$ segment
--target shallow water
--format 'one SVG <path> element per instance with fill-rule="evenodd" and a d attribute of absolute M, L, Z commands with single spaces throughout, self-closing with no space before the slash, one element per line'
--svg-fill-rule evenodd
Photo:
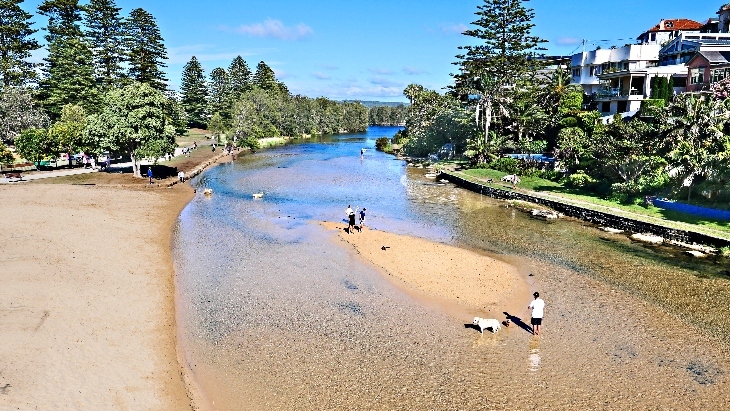
<path fill-rule="evenodd" d="M 540 405 L 561 409 L 620 408 L 619 402 L 606 407 L 607 400 L 629 393 L 639 397 L 652 393 L 657 398 L 645 404 L 680 404 L 694 410 L 686 395 L 701 389 L 713 393 L 727 387 L 727 364 L 687 336 L 669 343 L 659 331 L 651 346 L 645 346 L 648 321 L 672 321 L 662 310 L 641 305 L 657 299 L 670 314 L 682 313 L 686 303 L 683 297 L 667 305 L 663 299 L 672 294 L 671 282 L 677 282 L 692 295 L 704 292 L 707 285 L 697 278 L 709 275 L 714 287 L 726 287 L 727 281 L 711 277 L 722 270 L 720 262 L 683 259 L 674 250 L 646 247 L 571 220 L 547 224 L 480 195 L 424 178 L 422 170 L 407 168 L 403 162 L 374 150 L 374 138 L 395 133 L 396 128 L 369 128 L 368 133 L 335 136 L 240 156 L 237 162 L 213 168 L 192 183 L 199 188 L 213 188 L 213 197 L 197 196 L 181 214 L 174 243 L 181 343 L 188 363 L 216 409 L 527 409 Z M 341 247 L 315 221 L 344 221 L 346 205 L 367 207 L 369 227 L 424 237 L 496 253 L 529 272 L 548 296 L 547 336 L 537 341 L 519 327 L 504 328 L 498 335 L 479 335 L 462 320 L 425 306 L 399 290 L 345 247 Z M 623 310 L 638 313 L 625 321 L 632 334 L 589 327 L 572 328 L 577 320 L 612 327 L 610 317 L 627 318 Z M 605 384 L 605 392 L 581 391 L 590 377 Z M 722 332 L 727 325 L 718 320 L 705 329 Z M 660 387 L 642 385 L 649 375 Z M 488 408 L 482 395 L 474 392 L 491 394 Z M 714 394 L 715 400 L 727 400 L 727 394 Z M 723 289 L 718 298 L 726 298 L 730 292 Z M 251 198 L 257 192 L 265 193 L 262 199 Z M 369 148 L 361 160 L 361 147 Z"/>

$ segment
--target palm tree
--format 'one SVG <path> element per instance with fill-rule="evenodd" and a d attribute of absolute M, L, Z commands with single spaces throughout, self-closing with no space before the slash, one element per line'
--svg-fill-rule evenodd
<path fill-rule="evenodd" d="M 669 150 L 669 158 L 675 172 L 684 176 L 683 185 L 687 185 L 688 189 L 687 201 L 690 202 L 692 187 L 697 176 L 707 176 L 713 172 L 713 166 L 724 151 L 723 144 L 725 140 L 723 128 L 728 119 L 730 113 L 720 101 L 707 96 L 686 93 L 678 96 L 669 108 L 669 114 L 665 131 L 666 138 L 665 142 Z"/>
<path fill-rule="evenodd" d="M 414 84 L 409 84 L 404 90 L 404 95 L 408 97 L 411 105 L 413 105 L 416 96 L 420 93 L 424 91 L 424 87 L 420 85 Z"/>

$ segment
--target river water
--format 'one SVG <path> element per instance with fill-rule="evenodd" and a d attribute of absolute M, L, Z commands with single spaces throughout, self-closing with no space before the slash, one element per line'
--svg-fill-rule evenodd
<path fill-rule="evenodd" d="M 399 128 L 371 126 L 366 133 L 329 136 L 238 157 L 238 161 L 213 168 L 191 182 L 199 190 L 213 188 L 213 197 L 197 196 L 181 213 L 174 240 L 180 341 L 188 368 L 201 385 L 210 408 L 223 410 L 422 409 L 530 409 L 543 405 L 554 409 L 623 408 L 617 399 L 633 394 L 632 404 L 677 409 L 700 409 L 727 401 L 729 369 L 725 355 L 728 320 L 719 312 L 730 293 L 724 274 L 725 260 L 694 260 L 673 249 L 644 246 L 569 219 L 550 224 L 532 219 L 499 201 L 424 178 L 422 170 L 407 167 L 403 161 L 373 150 L 376 137 L 392 136 Z M 513 326 L 496 335 L 481 335 L 463 325 L 470 319 L 455 318 L 404 293 L 347 248 L 339 246 L 316 221 L 343 221 L 346 205 L 368 208 L 369 227 L 432 239 L 497 254 L 516 265 L 548 295 L 548 334 L 540 340 Z M 694 329 L 690 335 L 669 339 L 665 325 L 679 318 Z M 700 392 L 705 400 L 698 402 L 687 398 Z M 598 393 L 586 380 L 603 385 Z M 263 199 L 253 199 L 252 193 L 263 193 Z"/>

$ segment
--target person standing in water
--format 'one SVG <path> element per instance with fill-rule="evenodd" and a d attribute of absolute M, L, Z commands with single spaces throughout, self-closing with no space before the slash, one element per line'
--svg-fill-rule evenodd
<path fill-rule="evenodd" d="M 534 300 L 529 304 L 528 308 L 532 310 L 531 320 L 531 324 L 533 328 L 533 335 L 539 335 L 543 317 L 544 313 L 545 302 L 539 296 L 539 292 L 533 292 Z"/>
<path fill-rule="evenodd" d="M 352 209 L 350 205 L 349 204 L 346 210 L 346 213 L 348 217 L 349 226 L 348 227 L 348 231 L 349 235 L 354 233 L 355 219 L 356 215 L 354 211 Z"/>
<path fill-rule="evenodd" d="M 360 212 L 359 214 L 360 222 L 361 227 L 364 227 L 366 214 L 366 208 L 363 208 Z"/>

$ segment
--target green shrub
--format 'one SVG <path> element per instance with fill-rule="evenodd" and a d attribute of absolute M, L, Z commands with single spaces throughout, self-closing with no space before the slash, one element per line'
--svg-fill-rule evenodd
<path fill-rule="evenodd" d="M 386 150 L 390 145 L 390 139 L 386 137 L 379 137 L 381 138 L 377 138 L 375 142 L 375 146 L 376 150 L 381 151 L 386 151 Z"/>
<path fill-rule="evenodd" d="M 560 120 L 560 126 L 564 128 L 577 127 L 578 125 L 578 121 L 579 120 L 574 117 L 566 117 Z"/>
<path fill-rule="evenodd" d="M 247 148 L 251 149 L 251 151 L 254 151 L 260 148 L 260 144 L 259 139 L 253 136 L 248 136 L 241 142 L 241 146 Z"/>
<path fill-rule="evenodd" d="M 579 170 L 579 171 L 569 176 L 566 182 L 568 186 L 576 188 L 586 188 L 591 186 L 595 184 L 597 180 L 590 176 Z"/>
<path fill-rule="evenodd" d="M 562 173 L 558 171 L 554 170 L 544 170 L 539 173 L 539 177 L 543 178 L 544 179 L 552 181 L 557 182 L 562 178 Z"/>
<path fill-rule="evenodd" d="M 509 174 L 517 174 L 520 170 L 520 165 L 517 159 L 509 157 L 502 157 L 490 163 L 489 168 L 491 168 Z"/>
<path fill-rule="evenodd" d="M 664 99 L 654 98 L 652 99 L 646 99 L 641 102 L 640 110 L 642 115 L 647 116 L 654 116 L 658 114 L 666 105 L 666 101 Z"/>
<path fill-rule="evenodd" d="M 720 249 L 720 255 L 722 255 L 724 257 L 730 257 L 730 246 L 725 246 Z"/>

